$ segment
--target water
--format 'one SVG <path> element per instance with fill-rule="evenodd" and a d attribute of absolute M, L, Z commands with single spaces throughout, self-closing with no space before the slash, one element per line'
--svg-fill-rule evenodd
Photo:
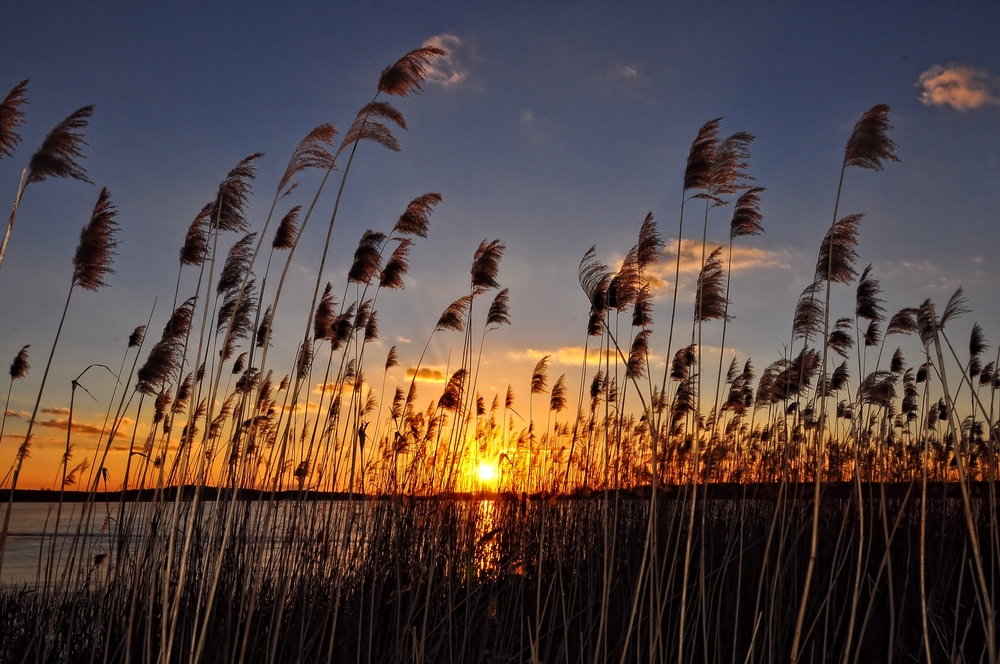
<path fill-rule="evenodd" d="M 13 503 L 1 579 L 4 584 L 35 584 L 44 573 L 49 562 L 50 551 L 55 533 L 55 526 L 58 503 Z M 85 559 L 93 560 L 94 556 L 106 554 L 112 545 L 118 505 L 94 504 L 94 516 L 80 533 L 80 550 Z M 80 525 L 83 503 L 63 503 L 60 519 L 58 537 L 55 537 L 56 551 L 54 568 L 58 568 L 68 555 L 68 549 Z"/>
<path fill-rule="evenodd" d="M 6 548 L 0 580 L 4 585 L 34 585 L 45 580 L 47 573 L 51 582 L 59 582 L 75 540 L 77 544 L 77 569 L 83 569 L 95 580 L 102 578 L 106 567 L 105 562 L 117 546 L 119 503 L 99 503 L 92 505 L 90 518 L 80 527 L 85 503 L 63 503 L 57 535 L 54 528 L 59 503 L 36 503 L 26 502 L 13 504 Z M 264 542 L 261 563 L 283 545 L 291 534 L 285 526 L 292 523 L 292 514 L 299 513 L 298 525 L 294 529 L 296 540 L 305 537 L 309 522 L 330 524 L 338 523 L 346 514 L 344 502 L 296 503 L 289 501 L 279 503 L 274 507 L 255 506 L 270 512 L 268 534 L 259 533 L 255 536 Z M 142 542 L 152 502 L 126 503 L 125 517 L 131 524 L 128 528 L 127 549 L 134 553 Z M 201 508 L 199 522 L 203 525 L 213 518 L 224 519 L 229 504 L 204 501 Z M 172 513 L 172 504 L 162 505 L 164 523 L 169 523 Z M 364 546 L 365 534 L 353 533 L 351 542 Z M 363 502 L 355 503 L 355 510 L 368 511 L 371 506 Z M 255 510 L 255 520 L 261 518 L 262 512 Z M 181 508 L 186 516 L 190 503 Z M 183 541 L 182 531 L 178 531 L 179 540 Z"/>

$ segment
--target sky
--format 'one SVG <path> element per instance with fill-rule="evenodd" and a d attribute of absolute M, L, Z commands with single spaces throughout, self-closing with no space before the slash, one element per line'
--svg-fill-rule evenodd
<path fill-rule="evenodd" d="M 498 238 L 506 247 L 498 280 L 510 290 L 512 325 L 488 334 L 478 389 L 488 397 L 510 385 L 524 399 L 535 361 L 550 354 L 550 383 L 563 372 L 572 386 L 579 374 L 589 306 L 577 280 L 577 265 L 590 246 L 612 267 L 628 252 L 647 213 L 652 212 L 665 242 L 656 292 L 651 350 L 662 370 L 685 160 L 700 125 L 722 116 L 722 135 L 745 130 L 755 136 L 749 171 L 762 193 L 765 235 L 741 240 L 734 269 L 726 357 L 752 358 L 759 370 L 785 353 L 795 299 L 812 280 L 818 246 L 831 221 L 844 145 L 857 118 L 876 103 L 888 103 L 899 160 L 880 172 L 851 168 L 845 177 L 841 214 L 861 212 L 858 271 L 871 262 L 890 313 L 930 298 L 940 306 L 962 285 L 973 312 L 954 324 L 958 340 L 978 321 L 993 345 L 1000 341 L 993 254 L 1000 240 L 1000 57 L 995 38 L 1000 6 L 993 2 L 831 3 L 655 3 L 224 3 L 57 3 L 40 1 L 9 6 L 0 29 L 0 94 L 30 78 L 22 143 L 0 163 L 0 200 L 12 205 L 21 171 L 50 128 L 80 106 L 95 104 L 82 163 L 92 184 L 55 178 L 30 186 L 23 200 L 0 273 L 0 361 L 29 344 L 32 371 L 14 384 L 0 455 L 0 467 L 8 468 L 39 384 L 71 280 L 73 249 L 103 186 L 119 209 L 119 252 L 104 290 L 75 291 L 41 404 L 43 416 L 23 485 L 51 486 L 62 447 L 72 379 L 95 362 L 119 370 L 129 333 L 151 317 L 154 338 L 168 316 L 177 276 L 177 255 L 188 225 L 239 159 L 263 151 L 247 218 L 259 231 L 288 158 L 300 139 L 321 122 L 346 130 L 359 108 L 373 97 L 381 69 L 421 44 L 441 45 L 450 55 L 436 62 L 421 95 L 395 100 L 410 129 L 398 132 L 401 153 L 362 144 L 347 181 L 324 276 L 340 294 L 358 240 L 365 229 L 388 230 L 411 199 L 430 191 L 444 196 L 431 217 L 430 235 L 415 244 L 405 290 L 379 296 L 380 357 L 396 344 L 403 367 L 412 367 L 444 307 L 467 292 L 471 258 L 481 240 Z M 308 304 L 336 189 L 326 189 L 291 269 L 273 356 L 277 374 L 290 364 Z M 91 395 L 77 394 L 80 424 L 99 428 L 115 384 L 110 372 L 96 367 L 80 381 Z M 461 352 L 461 334 L 439 333 L 423 365 L 445 374 Z M 685 241 L 677 316 L 689 322 L 699 257 Z M 708 241 L 727 242 L 730 211 L 722 208 L 708 217 Z M 319 179 L 309 173 L 283 205 L 308 205 Z M 853 286 L 835 287 L 833 316 L 853 314 Z M 700 241 L 702 214 L 688 207 L 683 239 Z M 718 352 L 720 327 L 710 326 L 704 343 Z M 180 292 L 194 292 L 192 274 L 185 274 Z M 440 387 L 426 382 L 421 396 L 429 400 Z"/>

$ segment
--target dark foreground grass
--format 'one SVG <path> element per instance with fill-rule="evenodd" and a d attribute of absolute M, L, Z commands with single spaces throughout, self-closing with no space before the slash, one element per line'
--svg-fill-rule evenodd
<path fill-rule="evenodd" d="M 534 500 L 508 496 L 496 500 L 392 499 L 283 505 L 281 515 L 264 501 L 201 503 L 205 511 L 195 524 L 183 580 L 176 561 L 166 562 L 168 514 L 151 514 L 147 533 L 99 562 L 88 557 L 70 582 L 43 587 L 6 587 L 0 594 L 0 654 L 5 662 L 164 662 L 169 640 L 171 661 L 246 662 L 640 662 L 677 660 L 688 492 L 683 489 L 658 500 L 654 555 L 646 547 L 650 500 L 635 494 L 602 494 L 584 499 Z M 804 485 L 775 486 L 719 487 L 698 501 L 684 635 L 684 662 L 786 661 L 809 552 L 811 493 Z M 862 512 L 850 491 L 831 486 L 821 505 L 820 545 L 802 652 L 807 661 L 923 661 L 920 597 L 920 487 L 887 486 L 883 504 L 879 485 L 865 485 Z M 933 661 L 979 661 L 984 655 L 984 632 L 961 503 L 955 486 L 937 485 L 927 490 L 926 592 Z M 974 502 L 984 543 L 991 542 L 986 504 L 980 496 Z M 216 522 L 231 510 L 235 534 L 224 545 Z M 220 574 L 214 598 L 208 598 L 214 570 Z"/>

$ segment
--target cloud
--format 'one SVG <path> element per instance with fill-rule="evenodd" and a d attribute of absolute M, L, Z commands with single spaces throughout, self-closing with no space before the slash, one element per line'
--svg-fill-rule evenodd
<path fill-rule="evenodd" d="M 617 77 L 621 78 L 630 79 L 634 79 L 638 77 L 638 71 L 636 67 L 632 65 L 625 65 L 616 71 Z"/>
<path fill-rule="evenodd" d="M 103 430 L 101 427 L 73 421 L 73 434 L 98 435 L 102 434 Z M 36 421 L 36 426 L 51 428 L 66 431 L 69 426 L 69 422 L 68 418 L 55 418 L 53 419 Z"/>
<path fill-rule="evenodd" d="M 528 359 L 536 362 L 545 356 L 549 356 L 550 363 L 577 366 L 581 365 L 584 357 L 584 348 L 580 346 L 568 346 L 553 350 L 541 350 L 529 348 L 523 351 L 514 351 L 509 354 L 513 359 Z M 610 355 L 608 350 L 601 351 L 595 348 L 587 348 L 587 354 L 588 362 L 594 363 L 603 361 Z M 612 351 L 611 357 L 618 357 Z"/>
<path fill-rule="evenodd" d="M 444 382 L 446 378 L 445 374 L 439 370 L 426 367 L 421 367 L 416 373 L 416 380 L 428 382 Z M 414 376 L 415 368 L 408 368 L 406 371 L 406 378 L 412 380 Z"/>
<path fill-rule="evenodd" d="M 20 414 L 16 411 L 6 410 L 5 412 L 5 416 L 8 417 L 19 418 Z"/>
<path fill-rule="evenodd" d="M 731 269 L 735 272 L 758 269 L 786 269 L 790 268 L 787 255 L 783 252 L 766 250 L 759 248 L 734 245 L 732 253 L 732 262 Z M 674 239 L 669 241 L 662 253 L 659 263 L 648 267 L 646 273 L 652 292 L 656 293 L 665 289 L 671 284 L 677 265 L 677 251 L 678 241 Z M 702 249 L 700 240 L 685 239 L 681 245 L 680 270 L 681 275 L 696 276 L 701 269 L 702 261 Z M 709 242 L 705 249 L 705 257 L 721 245 Z M 723 259 L 728 258 L 728 249 L 723 250 Z"/>
<path fill-rule="evenodd" d="M 929 106 L 949 106 L 960 111 L 966 111 L 988 105 L 1000 105 L 1000 82 L 986 70 L 955 63 L 947 66 L 935 65 L 920 75 L 917 86 L 924 89 L 919 98 L 922 103 Z"/>
<path fill-rule="evenodd" d="M 402 336 L 397 336 L 395 340 L 399 343 L 408 344 L 412 343 L 412 340 Z"/>
<path fill-rule="evenodd" d="M 443 33 L 434 36 L 425 41 L 423 46 L 432 46 L 444 49 L 447 55 L 436 58 L 427 65 L 425 79 L 428 83 L 448 88 L 457 86 L 467 79 L 469 73 L 463 68 L 458 56 L 462 49 L 462 41 L 457 36 L 447 33 Z"/>
<path fill-rule="evenodd" d="M 51 407 L 49 408 L 42 408 L 41 412 L 45 414 L 62 415 L 69 415 L 70 411 L 69 408 L 63 407 Z"/>

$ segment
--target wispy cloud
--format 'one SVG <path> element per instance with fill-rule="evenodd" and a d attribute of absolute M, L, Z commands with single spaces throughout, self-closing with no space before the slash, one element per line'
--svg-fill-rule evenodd
<path fill-rule="evenodd" d="M 946 66 L 935 65 L 920 75 L 917 86 L 924 89 L 919 98 L 922 103 L 929 106 L 949 106 L 960 111 L 966 111 L 988 105 L 1000 105 L 1000 82 L 986 70 L 963 64 L 954 63 Z"/>
<path fill-rule="evenodd" d="M 52 419 L 36 421 L 36 426 L 51 428 L 66 431 L 69 426 L 69 422 L 68 418 L 54 418 Z M 100 435 L 103 431 L 101 427 L 73 421 L 73 434 L 96 435 Z"/>
<path fill-rule="evenodd" d="M 42 408 L 41 412 L 45 414 L 62 415 L 69 415 L 70 411 L 69 408 L 63 407 L 50 407 L 48 408 Z"/>
<path fill-rule="evenodd" d="M 514 359 L 525 359 L 536 361 L 548 355 L 551 363 L 575 366 L 579 366 L 584 358 L 584 348 L 580 346 L 567 346 L 554 350 L 544 350 L 529 348 L 523 351 L 511 351 L 510 356 Z M 601 362 L 609 356 L 609 351 L 592 348 L 588 348 L 586 353 L 588 362 Z M 611 352 L 611 357 L 618 357 Z"/>
<path fill-rule="evenodd" d="M 760 248 L 735 245 L 733 248 L 731 269 L 735 272 L 765 269 L 790 269 L 787 253 L 779 251 L 772 251 Z M 663 252 L 659 263 L 649 267 L 646 275 L 650 282 L 651 290 L 655 293 L 666 288 L 671 284 L 677 264 L 678 241 L 674 239 L 669 241 Z M 685 239 L 681 245 L 680 274 L 686 276 L 696 276 L 701 269 L 702 261 L 702 250 L 700 240 Z M 705 249 L 706 257 L 720 245 L 709 241 Z"/>
<path fill-rule="evenodd" d="M 440 370 L 426 367 L 421 367 L 416 373 L 416 380 L 427 382 L 444 382 L 446 378 L 445 374 Z M 415 372 L 415 368 L 408 368 L 406 371 L 406 378 L 412 380 Z"/>
<path fill-rule="evenodd" d="M 624 65 L 617 70 L 616 75 L 619 78 L 629 79 L 633 79 L 637 78 L 639 74 L 636 65 Z"/>
<path fill-rule="evenodd" d="M 456 86 L 464 82 L 468 77 L 468 73 L 460 61 L 461 54 L 463 50 L 463 41 L 458 37 L 447 32 L 434 36 L 425 41 L 423 46 L 432 46 L 444 49 L 448 54 L 434 59 L 426 68 L 426 82 L 448 88 Z"/>

